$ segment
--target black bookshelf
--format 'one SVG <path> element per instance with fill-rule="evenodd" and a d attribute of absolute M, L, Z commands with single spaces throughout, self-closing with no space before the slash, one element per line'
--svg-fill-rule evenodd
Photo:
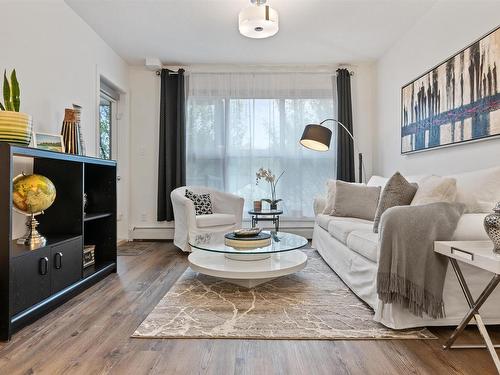
<path fill-rule="evenodd" d="M 0 142 L 0 339 L 8 341 L 14 332 L 45 314 L 80 292 L 116 271 L 117 244 L 116 231 L 116 162 L 89 157 L 66 154 L 19 146 Z M 36 216 L 39 223 L 38 229 L 47 239 L 47 245 L 34 250 L 18 244 L 12 236 L 12 185 L 14 162 L 17 158 L 29 158 L 33 160 L 33 172 L 47 177 L 56 185 L 57 197 L 52 206 L 42 215 Z M 95 264 L 83 269 L 83 245 L 95 245 Z M 85 214 L 83 198 L 85 192 L 87 196 L 87 205 Z"/>

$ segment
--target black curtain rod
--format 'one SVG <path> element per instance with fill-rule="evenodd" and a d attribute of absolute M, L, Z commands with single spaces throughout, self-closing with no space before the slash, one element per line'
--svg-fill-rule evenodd
<path fill-rule="evenodd" d="M 168 71 L 169 75 L 174 75 L 178 74 L 178 70 L 176 73 L 176 71 L 172 71 L 168 69 L 164 69 Z M 157 76 L 160 76 L 163 69 L 158 69 L 160 70 L 156 70 L 156 72 L 155 72 Z M 180 67 L 179 72 L 181 69 L 184 73 L 185 70 L 181 68 Z"/>
<path fill-rule="evenodd" d="M 156 72 L 155 72 L 157 76 L 160 76 L 161 74 L 161 70 L 156 70 Z M 176 74 L 178 74 L 178 72 L 172 71 L 169 70 L 169 75 Z M 353 71 L 349 71 L 349 75 L 352 76 L 356 75 L 355 74 L 355 72 Z M 338 72 L 335 72 L 335 75 L 338 75 Z"/>

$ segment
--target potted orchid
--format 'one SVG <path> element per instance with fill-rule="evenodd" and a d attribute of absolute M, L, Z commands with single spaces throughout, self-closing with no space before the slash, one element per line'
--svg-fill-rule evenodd
<path fill-rule="evenodd" d="M 270 204 L 270 210 L 276 210 L 278 202 L 282 201 L 282 199 L 276 199 L 276 187 L 280 179 L 285 171 L 281 172 L 277 179 L 270 169 L 266 169 L 260 168 L 256 174 L 256 182 L 257 186 L 259 182 L 262 178 L 263 179 L 270 184 L 271 188 L 271 199 L 264 199 L 262 200 Z"/>

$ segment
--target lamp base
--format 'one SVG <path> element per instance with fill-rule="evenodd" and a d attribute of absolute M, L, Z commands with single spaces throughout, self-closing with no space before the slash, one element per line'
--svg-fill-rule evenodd
<path fill-rule="evenodd" d="M 37 229 L 36 229 L 39 223 L 35 218 L 34 213 L 27 217 L 26 224 L 27 230 L 25 235 L 17 240 L 17 243 L 25 246 L 29 246 L 32 251 L 37 248 L 42 247 L 46 245 L 46 238 L 39 233 Z"/>

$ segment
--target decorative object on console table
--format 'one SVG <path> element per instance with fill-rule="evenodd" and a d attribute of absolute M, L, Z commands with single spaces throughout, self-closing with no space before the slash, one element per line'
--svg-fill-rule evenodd
<path fill-rule="evenodd" d="M 34 144 L 35 148 L 43 149 L 45 150 L 57 152 L 64 152 L 65 148 L 64 141 L 62 136 L 57 134 L 53 134 L 41 133 L 38 132 L 34 134 Z"/>
<path fill-rule="evenodd" d="M 25 235 L 16 242 L 19 244 L 29 246 L 30 249 L 33 250 L 46 244 L 46 238 L 37 231 L 38 222 L 35 218 L 36 215 L 42 214 L 54 203 L 56 196 L 56 189 L 51 180 L 44 176 L 36 174 L 26 175 L 24 173 L 13 178 L 12 186 L 12 201 L 15 208 L 19 213 L 28 216 L 26 223 L 27 231 Z"/>
<path fill-rule="evenodd" d="M 276 176 L 272 173 L 270 169 L 266 169 L 260 168 L 256 174 L 256 184 L 258 185 L 260 179 L 264 179 L 270 184 L 271 190 L 271 199 L 261 199 L 270 204 L 270 210 L 277 210 L 277 204 L 283 199 L 276 199 L 276 187 L 279 181 L 285 172 L 284 170 L 276 179 Z"/>
<path fill-rule="evenodd" d="M 493 252 L 500 254 L 500 202 L 498 202 L 493 210 L 494 212 L 486 216 L 484 220 L 484 227 L 488 235 L 492 241 L 494 246 Z"/>
<path fill-rule="evenodd" d="M 73 103 L 73 108 L 75 117 L 75 121 L 77 125 L 79 137 L 80 152 L 78 153 L 81 155 L 86 155 L 86 151 L 85 142 L 83 137 L 83 133 L 81 127 L 81 112 L 82 108 L 80 105 L 74 104 Z"/>
<path fill-rule="evenodd" d="M 254 211 L 261 211 L 262 209 L 262 202 L 261 200 L 257 200 L 253 202 Z"/>
<path fill-rule="evenodd" d="M 402 154 L 472 141 L 500 135 L 500 92 L 498 72 L 500 57 L 500 28 L 497 28 L 450 58 L 403 87 L 401 91 L 401 150 Z"/>
<path fill-rule="evenodd" d="M 3 105 L 0 101 L 0 141 L 14 143 L 28 146 L 31 141 L 33 127 L 32 122 L 32 117 L 27 114 L 19 112 L 20 106 L 20 90 L 15 69 L 11 72 L 10 83 L 5 70 L 4 72 L 3 93 L 4 100 Z"/>
<path fill-rule="evenodd" d="M 95 264 L 95 245 L 85 245 L 83 251 L 83 267 L 84 269 L 89 267 Z"/>
<path fill-rule="evenodd" d="M 83 193 L 83 215 L 86 216 L 86 211 L 88 207 L 88 197 L 86 193 Z"/>
<path fill-rule="evenodd" d="M 79 111 L 75 111 L 75 109 L 66 108 L 64 120 L 62 126 L 61 134 L 63 138 L 65 147 L 65 152 L 71 154 L 81 154 L 80 133 L 79 123 L 77 122 L 77 118 L 79 118 Z"/>
<path fill-rule="evenodd" d="M 326 119 L 317 124 L 309 124 L 305 126 L 302 136 L 300 140 L 300 144 L 305 147 L 315 151 L 321 151 L 323 152 L 329 150 L 332 134 L 331 130 L 322 124 L 328 121 L 331 121 L 339 125 L 349 136 L 353 140 L 354 149 L 357 149 L 357 140 L 344 124 L 335 119 Z M 366 182 L 366 174 L 364 166 L 363 157 L 362 153 L 358 151 L 359 165 L 359 182 Z"/>

